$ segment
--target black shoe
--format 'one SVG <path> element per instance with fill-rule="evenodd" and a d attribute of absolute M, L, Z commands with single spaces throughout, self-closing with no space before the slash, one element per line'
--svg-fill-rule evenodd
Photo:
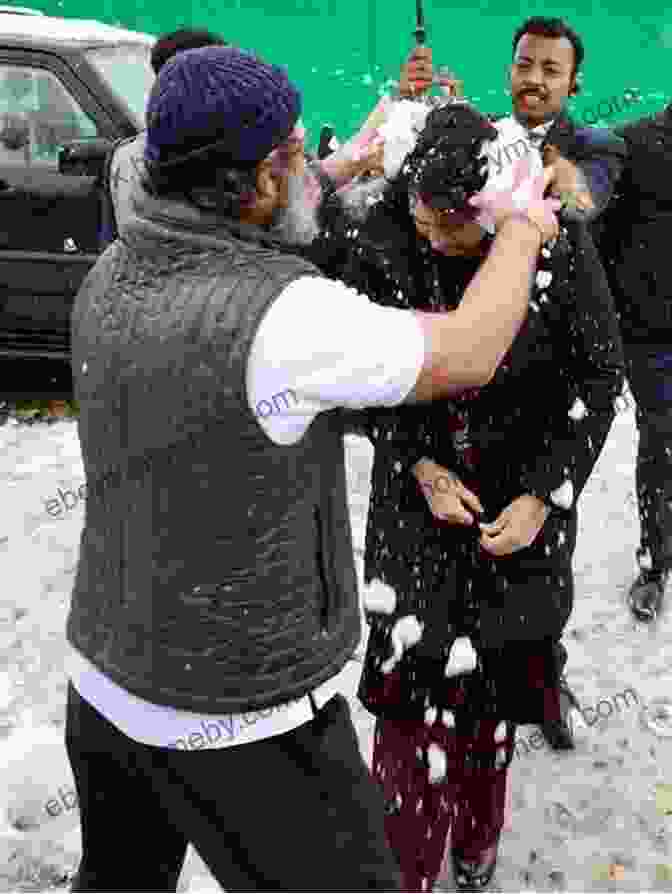
<path fill-rule="evenodd" d="M 451 849 L 451 859 L 455 884 L 458 891 L 467 891 L 472 892 L 484 890 L 491 881 L 496 867 L 499 841 L 484 852 L 481 859 L 474 861 L 470 858 L 466 858 L 459 849 Z"/>
<path fill-rule="evenodd" d="M 580 711 L 580 706 L 563 675 L 560 680 L 559 688 L 560 714 L 560 720 L 550 720 L 541 725 L 541 731 L 549 746 L 554 750 L 573 750 L 575 746 L 572 730 L 569 723 L 569 711 L 573 707 Z"/>
<path fill-rule="evenodd" d="M 649 622 L 654 621 L 661 611 L 668 572 L 642 570 L 631 587 L 628 597 L 628 602 L 633 615 L 640 621 Z"/>

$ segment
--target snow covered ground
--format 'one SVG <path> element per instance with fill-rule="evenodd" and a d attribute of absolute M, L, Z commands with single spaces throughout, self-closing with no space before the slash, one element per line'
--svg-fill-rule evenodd
<path fill-rule="evenodd" d="M 575 562 L 577 585 L 576 606 L 565 637 L 569 652 L 568 677 L 582 704 L 603 714 L 587 713 L 594 725 L 580 731 L 577 752 L 557 755 L 547 750 L 531 726 L 520 729 L 521 744 L 511 772 L 511 814 L 502 843 L 495 890 L 672 891 L 671 818 L 664 815 L 666 791 L 672 816 L 672 739 L 659 738 L 642 723 L 641 708 L 654 697 L 671 696 L 672 612 L 666 612 L 655 628 L 638 627 L 631 619 L 623 601 L 634 571 L 634 550 L 638 534 L 634 489 L 635 417 L 630 409 L 618 416 L 597 467 L 582 498 L 580 535 Z M 84 505 L 78 490 L 84 479 L 75 422 L 63 421 L 51 426 L 0 426 L 0 581 L 0 767 L 3 755 L 2 744 L 18 726 L 51 726 L 59 732 L 64 725 L 64 625 L 77 557 Z M 46 890 L 77 863 L 79 842 L 76 812 L 53 833 L 40 839 L 0 823 L 0 890 Z M 360 571 L 371 453 L 368 444 L 353 437 L 347 444 L 353 527 Z M 353 713 L 365 757 L 370 753 L 373 718 L 352 698 L 360 666 L 353 662 L 350 691 Z M 219 890 L 200 860 L 191 854 L 180 886 L 190 891 Z M 0 800 L 0 817 L 6 816 L 5 804 Z M 443 884 L 450 890 L 449 872 Z"/>

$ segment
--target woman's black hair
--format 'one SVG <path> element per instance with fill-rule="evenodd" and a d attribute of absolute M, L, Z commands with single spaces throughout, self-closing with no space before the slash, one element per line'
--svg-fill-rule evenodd
<path fill-rule="evenodd" d="M 484 142 L 498 137 L 498 131 L 487 118 L 467 103 L 451 103 L 431 111 L 413 152 L 407 157 L 401 172 L 391 187 L 398 196 L 412 194 L 420 195 L 428 206 L 441 210 L 464 211 L 471 210 L 467 200 L 483 187 L 487 178 L 487 157 L 478 157 Z"/>

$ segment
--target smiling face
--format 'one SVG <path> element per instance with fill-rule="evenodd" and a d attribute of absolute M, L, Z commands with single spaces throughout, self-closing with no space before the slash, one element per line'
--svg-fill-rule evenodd
<path fill-rule="evenodd" d="M 418 197 L 412 197 L 411 208 L 417 233 L 419 237 L 430 242 L 433 250 L 446 256 L 476 256 L 482 252 L 482 243 L 486 235 L 481 226 L 473 221 L 460 218 L 453 220 L 454 215 L 428 206 Z"/>
<path fill-rule="evenodd" d="M 556 117 L 563 108 L 576 83 L 574 69 L 575 63 L 574 47 L 567 37 L 547 37 L 526 33 L 519 39 L 510 73 L 510 83 L 515 117 L 526 126 L 531 127 L 544 123 Z"/>

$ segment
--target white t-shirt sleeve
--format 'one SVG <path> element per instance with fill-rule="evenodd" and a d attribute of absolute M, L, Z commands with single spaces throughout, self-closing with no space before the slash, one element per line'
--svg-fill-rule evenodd
<path fill-rule="evenodd" d="M 424 363 L 425 341 L 421 325 L 413 312 L 376 305 L 367 297 L 340 283 L 323 278 L 306 276 L 292 282 L 272 304 L 260 324 L 249 355 L 247 370 L 247 392 L 249 404 L 269 438 L 277 444 L 290 445 L 300 441 L 317 413 L 340 407 L 358 409 L 370 406 L 394 406 L 403 402 L 416 384 Z"/>

